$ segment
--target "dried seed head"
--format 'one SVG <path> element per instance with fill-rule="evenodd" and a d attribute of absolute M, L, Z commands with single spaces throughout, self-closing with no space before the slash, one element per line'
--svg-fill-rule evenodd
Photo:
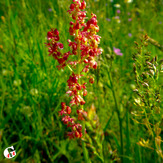
<path fill-rule="evenodd" d="M 137 47 L 139 45 L 135 40 L 134 42 L 136 45 Z"/>
<path fill-rule="evenodd" d="M 144 82 L 143 85 L 145 87 L 149 87 L 148 83 Z"/>
<path fill-rule="evenodd" d="M 153 77 L 155 73 L 154 70 L 149 70 L 150 73 Z"/>

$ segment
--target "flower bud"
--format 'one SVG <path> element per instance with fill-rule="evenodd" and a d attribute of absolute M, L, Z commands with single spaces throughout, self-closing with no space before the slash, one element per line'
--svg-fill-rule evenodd
<path fill-rule="evenodd" d="M 71 10 L 74 10 L 75 6 L 74 4 L 71 4 L 70 7 Z"/>
<path fill-rule="evenodd" d="M 57 37 L 59 35 L 59 31 L 56 29 L 55 28 L 54 33 Z"/>
<path fill-rule="evenodd" d="M 81 3 L 80 9 L 82 9 L 82 10 L 86 8 L 86 2 L 84 1 L 82 2 Z"/>
<path fill-rule="evenodd" d="M 94 62 L 93 68 L 96 69 L 97 69 L 97 62 Z"/>
<path fill-rule="evenodd" d="M 75 131 L 75 136 L 76 138 L 80 138 L 81 137 L 79 132 L 77 131 Z"/>
<path fill-rule="evenodd" d="M 71 21 L 70 24 L 71 25 L 75 24 Z"/>
<path fill-rule="evenodd" d="M 89 81 L 92 85 L 94 82 L 94 78 L 90 78 Z"/>
<path fill-rule="evenodd" d="M 47 34 L 47 39 L 50 40 L 53 36 L 52 32 L 50 30 Z"/>
<path fill-rule="evenodd" d="M 80 29 L 80 24 L 78 22 L 75 26 L 76 29 Z"/>
<path fill-rule="evenodd" d="M 79 90 L 83 89 L 82 88 L 79 84 L 75 87 Z"/>
<path fill-rule="evenodd" d="M 66 111 L 69 115 L 71 113 L 71 109 L 68 105 L 66 108 Z"/>
<path fill-rule="evenodd" d="M 86 96 L 87 95 L 87 91 L 86 88 L 83 92 L 83 96 Z"/>
<path fill-rule="evenodd" d="M 66 106 L 65 102 L 61 102 L 62 109 L 63 108 Z"/>
<path fill-rule="evenodd" d="M 88 63 L 88 59 L 86 59 L 85 58 L 84 63 Z"/>

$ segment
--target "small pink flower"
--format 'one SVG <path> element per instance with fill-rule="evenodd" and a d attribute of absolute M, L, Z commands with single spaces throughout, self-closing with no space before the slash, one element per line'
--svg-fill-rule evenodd
<path fill-rule="evenodd" d="M 113 18 L 118 19 L 119 19 L 119 16 L 116 16 Z"/>
<path fill-rule="evenodd" d="M 47 10 L 50 12 L 52 12 L 52 9 L 50 8 Z"/>
<path fill-rule="evenodd" d="M 128 21 L 132 21 L 132 18 L 129 18 Z"/>
<path fill-rule="evenodd" d="M 130 33 L 127 34 L 129 35 L 127 36 L 132 37 L 132 34 Z"/>
<path fill-rule="evenodd" d="M 117 12 L 119 15 L 121 11 L 118 9 Z"/>
<path fill-rule="evenodd" d="M 112 20 L 110 18 L 106 18 L 106 20 L 110 22 Z"/>
<path fill-rule="evenodd" d="M 118 55 L 122 56 L 124 54 L 122 53 L 121 53 L 120 49 L 113 47 L 113 50 L 116 55 Z"/>

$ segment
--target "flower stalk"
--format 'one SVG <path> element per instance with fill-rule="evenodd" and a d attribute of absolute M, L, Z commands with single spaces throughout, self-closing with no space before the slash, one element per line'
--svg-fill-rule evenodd
<path fill-rule="evenodd" d="M 59 31 L 56 29 L 51 29 L 47 34 L 48 43 L 45 44 L 48 48 L 49 55 L 58 61 L 59 65 L 57 67 L 59 70 L 68 67 L 71 72 L 71 75 L 67 81 L 68 85 L 68 89 L 66 93 L 70 96 L 71 99 L 68 105 L 64 102 L 61 103 L 61 111 L 59 111 L 59 115 L 62 116 L 62 122 L 72 131 L 67 134 L 70 139 L 76 138 L 80 138 L 85 135 L 86 131 L 84 122 L 87 115 L 87 113 L 84 109 L 83 105 L 85 104 L 84 96 L 88 95 L 87 94 L 86 86 L 87 82 L 86 80 L 93 84 L 94 80 L 92 77 L 88 78 L 86 77 L 90 69 L 97 69 L 97 63 L 95 60 L 96 56 L 100 55 L 102 52 L 101 48 L 98 48 L 98 44 L 100 43 L 100 36 L 95 34 L 100 30 L 97 24 L 96 15 L 92 13 L 91 18 L 85 23 L 86 16 L 86 12 L 85 10 L 86 6 L 86 2 L 83 0 L 73 0 L 73 1 L 68 12 L 73 20 L 70 23 L 69 31 L 70 35 L 74 36 L 74 42 L 68 39 L 68 43 L 71 50 L 65 53 L 62 53 L 62 49 L 64 48 L 63 44 L 58 42 L 60 38 L 59 37 Z M 77 120 L 70 117 L 71 111 L 72 109 L 76 109 L 77 116 Z"/>
<path fill-rule="evenodd" d="M 160 89 L 157 85 L 157 82 L 159 78 L 159 70 L 158 66 L 157 57 L 153 58 L 150 52 L 146 50 L 147 45 L 148 47 L 148 42 L 150 42 L 150 39 L 146 33 L 146 35 L 142 37 L 141 44 L 136 43 L 135 41 L 136 47 L 137 52 L 133 55 L 134 63 L 134 69 L 136 85 L 137 85 L 135 91 L 134 89 L 136 100 L 135 98 L 136 111 L 133 115 L 140 120 L 139 116 L 144 117 L 141 123 L 145 125 L 149 134 L 147 136 L 152 138 L 151 142 L 146 141 L 143 139 L 138 142 L 139 145 L 150 148 L 150 149 L 154 150 L 154 163 L 156 160 L 157 154 L 163 157 L 162 151 L 160 150 L 161 146 L 161 136 L 160 138 L 161 128 L 160 129 L 159 126 L 161 122 L 162 118 L 160 115 L 160 111 L 161 107 L 160 102 L 161 104 L 160 97 Z M 153 147 L 150 147 L 150 142 Z"/>
<path fill-rule="evenodd" d="M 115 106 L 115 110 L 117 113 L 119 122 L 120 130 L 120 135 L 121 149 L 120 153 L 121 155 L 121 162 L 123 163 L 123 134 L 122 121 L 123 121 L 121 116 L 120 113 L 117 100 L 114 87 L 110 73 L 111 72 L 108 72 L 108 76 L 110 81 L 110 87 L 109 87 L 111 90 L 113 95 Z M 106 126 L 104 129 L 106 130 Z M 108 122 L 107 123 L 108 125 Z"/>

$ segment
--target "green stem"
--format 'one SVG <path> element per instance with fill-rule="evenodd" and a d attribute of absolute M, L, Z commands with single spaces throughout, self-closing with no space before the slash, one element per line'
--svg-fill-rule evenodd
<path fill-rule="evenodd" d="M 110 73 L 109 71 L 108 74 L 110 82 L 110 88 L 112 92 L 115 104 L 115 108 L 118 116 L 120 129 L 120 135 L 121 149 L 121 163 L 123 163 L 123 134 L 122 121 L 123 121 L 120 115 L 120 110 L 119 112 L 118 104 L 115 92 L 113 84 Z"/>
<path fill-rule="evenodd" d="M 71 72 L 73 72 L 72 68 L 68 65 L 67 66 Z"/>
<path fill-rule="evenodd" d="M 84 157 L 85 162 L 87 163 L 91 163 L 91 161 L 89 159 L 88 153 L 85 142 L 84 141 L 83 139 L 82 141 L 82 145 Z M 82 124 L 82 132 L 84 138 L 85 132 L 85 121 L 83 121 Z"/>
<path fill-rule="evenodd" d="M 108 127 L 112 118 L 114 114 L 114 111 L 113 111 L 111 116 L 107 122 L 104 129 L 103 130 L 105 134 L 106 130 Z"/>
<path fill-rule="evenodd" d="M 89 159 L 88 153 L 85 142 L 84 141 L 83 139 L 82 141 L 82 145 L 84 157 L 85 162 L 87 163 L 91 163 L 91 161 Z M 77 47 L 78 47 L 77 51 L 78 61 L 80 61 L 81 57 L 80 52 L 80 43 L 78 39 L 77 43 Z M 84 138 L 85 135 L 85 122 L 83 119 L 82 126 L 82 134 Z M 78 75 L 80 75 L 80 66 L 81 66 L 79 62 L 78 67 L 77 69 Z M 78 32 L 79 32 L 77 29 L 76 33 L 76 37 L 78 37 Z M 80 76 L 78 82 L 80 85 Z M 82 108 L 83 110 L 83 105 Z M 80 96 L 80 93 L 79 94 Z"/>
<path fill-rule="evenodd" d="M 157 156 L 156 149 L 156 145 L 155 140 L 156 136 L 155 132 L 154 119 L 154 115 L 152 115 L 153 121 L 153 131 L 154 143 L 153 141 L 154 145 L 154 162 L 156 162 L 156 154 Z M 152 114 L 154 114 L 153 111 Z"/>
<path fill-rule="evenodd" d="M 148 118 L 147 114 L 146 109 L 144 109 L 145 117 L 146 117 L 147 125 L 150 131 L 151 131 L 152 137 L 154 137 L 154 134 L 149 121 Z"/>

